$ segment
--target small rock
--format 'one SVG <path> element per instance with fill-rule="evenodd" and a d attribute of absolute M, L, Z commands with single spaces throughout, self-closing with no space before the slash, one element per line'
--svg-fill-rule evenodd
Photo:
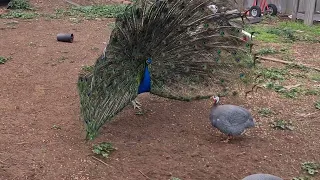
<path fill-rule="evenodd" d="M 122 4 L 126 4 L 127 5 L 133 3 L 130 1 L 122 1 Z"/>
<path fill-rule="evenodd" d="M 190 155 L 191 157 L 195 157 L 200 156 L 200 153 L 196 151 L 197 152 L 195 152 Z"/>

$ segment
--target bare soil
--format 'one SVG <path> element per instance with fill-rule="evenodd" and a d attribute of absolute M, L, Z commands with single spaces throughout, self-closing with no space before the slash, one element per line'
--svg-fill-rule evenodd
<path fill-rule="evenodd" d="M 0 55 L 13 58 L 0 67 L 0 180 L 30 179 L 35 180 L 56 179 L 89 180 L 100 179 L 121 180 L 153 179 L 166 180 L 172 177 L 178 177 L 183 180 L 237 180 L 254 173 L 269 173 L 288 179 L 301 175 L 300 164 L 306 161 L 320 161 L 319 144 L 320 130 L 320 111 L 314 107 L 314 101 L 320 100 L 319 96 L 307 96 L 296 99 L 286 99 L 269 90 L 260 89 L 246 99 L 242 96 L 222 98 L 221 103 L 241 105 L 251 110 L 259 126 L 247 131 L 246 135 L 237 138 L 229 143 L 219 141 L 224 137 L 211 126 L 208 117 L 211 105 L 209 100 L 186 102 L 174 101 L 147 94 L 141 95 L 140 100 L 148 112 L 141 116 L 135 115 L 133 108 L 129 106 L 115 117 L 114 121 L 102 127 L 99 137 L 91 142 L 85 141 L 85 130 L 79 114 L 79 99 L 76 84 L 81 65 L 92 65 L 102 51 L 110 35 L 107 24 L 113 20 L 86 20 L 80 23 L 72 23 L 69 18 L 51 19 L 38 18 L 29 20 L 13 19 L 15 20 L 0 19 Z M 303 53 L 297 60 L 309 64 L 319 65 L 319 44 L 297 44 L 294 49 L 296 55 Z M 104 141 L 113 143 L 117 150 L 107 159 L 99 158 L 109 165 L 106 165 L 92 158 L 92 145 Z M 292 131 L 273 130 L 268 124 L 275 119 L 291 120 L 296 128 Z M 34 1 L 30 1 L 44 12 L 49 12 L 56 7 L 64 7 L 68 5 L 62 1 Z M 56 35 L 61 32 L 74 33 L 75 39 L 73 43 L 56 42 Z M 257 111 L 267 107 L 277 113 L 270 117 L 262 117 Z M 74 1 L 83 5 L 86 1 Z M 55 126 L 61 127 L 61 129 L 53 128 Z"/>

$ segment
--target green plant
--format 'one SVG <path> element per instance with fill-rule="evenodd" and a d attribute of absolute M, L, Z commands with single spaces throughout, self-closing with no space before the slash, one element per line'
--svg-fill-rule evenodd
<path fill-rule="evenodd" d="M 111 22 L 107 24 L 110 29 L 112 30 L 116 27 L 114 22 Z"/>
<path fill-rule="evenodd" d="M 115 148 L 114 148 L 112 144 L 108 142 L 103 142 L 99 144 L 93 146 L 93 153 L 100 155 L 101 155 L 106 158 L 108 158 L 111 152 L 113 152 L 113 151 L 117 149 Z"/>
<path fill-rule="evenodd" d="M 259 55 L 274 54 L 279 52 L 275 49 L 276 48 L 271 47 L 265 47 L 267 48 L 263 48 L 259 49 L 258 53 Z"/>
<path fill-rule="evenodd" d="M 308 176 L 302 176 L 300 177 L 296 177 L 291 180 L 310 180 L 312 179 Z"/>
<path fill-rule="evenodd" d="M 280 28 L 289 28 L 296 31 L 303 33 L 306 33 L 314 35 L 320 35 L 320 26 L 318 25 L 312 26 L 308 26 L 301 22 L 286 21 L 284 22 L 280 22 L 279 25 Z"/>
<path fill-rule="evenodd" d="M 262 115 L 264 117 L 268 117 L 274 113 L 268 108 L 263 108 L 259 110 L 258 113 Z"/>
<path fill-rule="evenodd" d="M 315 104 L 316 109 L 319 109 L 320 111 L 320 101 L 317 101 Z"/>
<path fill-rule="evenodd" d="M 304 91 L 304 95 L 320 95 L 320 90 L 314 89 L 308 89 Z"/>
<path fill-rule="evenodd" d="M 259 74 L 263 76 L 265 79 L 278 80 L 284 80 L 285 78 L 284 76 L 288 74 L 288 73 L 287 69 L 270 68 L 264 68 L 260 70 Z"/>
<path fill-rule="evenodd" d="M 60 63 L 61 63 L 68 59 L 68 57 L 62 56 L 56 60 Z"/>
<path fill-rule="evenodd" d="M 280 19 L 276 16 L 274 16 L 270 14 L 267 14 L 263 16 L 263 21 L 266 21 L 267 19 L 268 23 L 271 21 L 276 21 Z"/>
<path fill-rule="evenodd" d="M 5 64 L 7 61 L 11 59 L 11 57 L 7 58 L 0 56 L 0 64 Z"/>
<path fill-rule="evenodd" d="M 302 71 L 308 71 L 309 69 L 309 68 L 303 65 L 297 64 L 293 63 L 295 64 L 289 64 L 285 66 L 288 68 L 295 69 L 293 68 L 298 69 Z"/>
<path fill-rule="evenodd" d="M 302 163 L 302 169 L 308 174 L 313 176 L 318 173 L 318 171 L 320 168 L 320 163 L 312 162 L 306 162 Z"/>
<path fill-rule="evenodd" d="M 291 122 L 290 122 L 283 120 L 276 120 L 271 123 L 271 127 L 275 129 L 286 130 L 292 130 L 294 129 Z"/>
<path fill-rule="evenodd" d="M 250 32 L 255 32 L 254 37 L 255 35 L 255 40 L 267 42 L 275 42 L 273 43 L 279 42 L 279 36 L 275 34 L 273 34 L 266 32 L 266 27 L 259 25 L 249 25 L 245 26 L 245 31 Z"/>
<path fill-rule="evenodd" d="M 95 66 L 88 66 L 84 65 L 86 66 L 82 66 L 82 70 L 86 72 L 90 72 L 89 73 L 93 71 L 94 67 Z"/>
<path fill-rule="evenodd" d="M 56 10 L 56 15 L 58 16 L 62 15 L 69 16 L 80 16 L 88 18 L 95 18 L 100 17 L 109 18 L 113 18 L 118 16 L 124 13 L 125 9 L 126 9 L 127 5 L 121 4 L 114 4 L 110 5 L 97 5 L 89 6 L 73 7 L 69 9 L 65 10 L 61 9 Z"/>
<path fill-rule="evenodd" d="M 8 12 L 10 13 L 2 14 L 1 13 L 0 18 L 10 19 L 14 18 L 27 19 L 31 19 L 36 17 L 40 14 L 33 12 L 24 12 L 20 10 L 15 10 L 13 11 Z"/>
<path fill-rule="evenodd" d="M 302 41 L 319 42 L 320 26 L 318 25 L 311 26 L 307 26 L 302 23 L 298 22 L 287 21 L 283 22 L 277 21 L 273 21 L 275 22 L 271 24 L 269 23 L 265 24 L 261 23 L 253 25 L 249 25 L 245 26 L 245 30 L 249 32 L 256 32 L 255 37 L 256 35 L 255 39 L 259 41 L 270 42 L 278 43 L 279 42 L 286 42 L 298 41 L 296 40 Z"/>
<path fill-rule="evenodd" d="M 175 177 L 171 177 L 171 179 L 169 180 L 182 180 L 179 178 Z"/>
<path fill-rule="evenodd" d="M 279 93 L 286 98 L 297 98 L 302 92 L 303 94 L 303 90 L 301 88 L 297 87 L 295 87 L 288 89 L 285 87 L 281 85 L 277 84 L 273 82 L 268 82 L 264 84 L 264 88 L 265 86 L 268 90 L 269 89 L 275 90 L 274 91 Z"/>
<path fill-rule="evenodd" d="M 12 0 L 8 3 L 8 7 L 12 9 L 18 9 L 31 10 L 32 8 L 28 0 Z"/>
<path fill-rule="evenodd" d="M 285 96 L 283 97 L 290 98 L 297 98 L 297 96 L 301 93 L 301 89 L 299 88 L 293 88 L 288 90 L 284 88 L 281 88 L 283 89 L 276 91 L 281 93 Z"/>
<path fill-rule="evenodd" d="M 320 73 L 315 73 L 311 75 L 311 78 L 313 81 L 320 82 Z"/>

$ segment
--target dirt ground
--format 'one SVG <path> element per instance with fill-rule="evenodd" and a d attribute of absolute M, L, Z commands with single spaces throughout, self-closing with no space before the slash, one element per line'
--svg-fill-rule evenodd
<path fill-rule="evenodd" d="M 85 141 L 84 123 L 80 120 L 79 107 L 79 99 L 76 86 L 79 71 L 82 65 L 91 65 L 101 53 L 110 34 L 107 24 L 112 20 L 86 20 L 80 23 L 71 23 L 69 18 L 47 20 L 42 18 L 27 20 L 13 19 L 0 19 L 0 55 L 13 58 L 0 67 L 0 180 L 18 180 L 22 179 L 41 180 L 51 179 L 82 180 L 106 179 L 115 180 L 127 180 L 148 179 L 165 180 L 175 177 L 185 180 L 237 180 L 254 173 L 269 173 L 288 179 L 301 175 L 300 163 L 307 161 L 320 161 L 320 145 L 318 137 L 320 136 L 320 111 L 315 109 L 313 103 L 320 98 L 316 96 L 307 96 L 296 99 L 284 99 L 274 92 L 266 90 L 260 90 L 246 99 L 242 97 L 222 98 L 222 103 L 241 105 L 251 110 L 259 126 L 248 131 L 245 136 L 238 138 L 230 143 L 224 143 L 220 141 L 223 136 L 211 126 L 208 117 L 211 103 L 207 100 L 191 102 L 174 101 L 147 94 L 140 97 L 143 107 L 149 110 L 147 114 L 140 116 L 135 115 L 133 108 L 129 107 L 116 116 L 115 120 L 102 128 L 99 137 L 91 142 Z M 92 158 L 92 145 L 104 141 L 113 143 L 118 150 L 112 153 L 109 159 L 105 160 L 101 158 L 108 166 Z M 269 124 L 274 118 L 292 120 L 295 126 L 294 131 L 281 131 L 270 128 Z M 66 6 L 63 1 L 30 1 L 43 12 Z M 301 62 L 312 64 L 315 58 L 309 57 L 319 53 L 320 44 L 314 44 L 308 50 L 311 54 L 302 55 L 296 48 L 295 54 Z M 56 33 L 73 32 L 76 40 L 72 43 L 56 42 Z M 271 117 L 263 117 L 257 112 L 265 106 L 277 113 Z M 88 1 L 73 1 L 83 4 Z M 52 128 L 58 125 L 61 129 Z"/>

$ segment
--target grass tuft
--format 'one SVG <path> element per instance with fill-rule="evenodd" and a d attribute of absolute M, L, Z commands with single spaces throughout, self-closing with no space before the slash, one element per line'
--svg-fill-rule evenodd
<path fill-rule="evenodd" d="M 27 0 L 11 0 L 8 4 L 8 8 L 13 9 L 28 10 L 32 10 L 32 6 L 31 6 L 29 1 Z"/>
<path fill-rule="evenodd" d="M 7 12 L 9 13 L 2 14 L 1 13 L 0 18 L 9 19 L 15 18 L 26 19 L 32 19 L 38 16 L 39 14 L 35 12 L 27 12 L 20 10 L 14 10 L 12 11 Z"/>
<path fill-rule="evenodd" d="M 127 6 L 128 5 L 120 4 L 115 4 L 111 5 L 98 5 L 88 6 L 74 7 L 65 10 L 61 9 L 56 10 L 57 17 L 62 15 L 67 16 L 80 16 L 88 18 L 96 18 L 100 17 L 105 18 L 114 18 L 124 13 Z"/>
<path fill-rule="evenodd" d="M 0 64 L 5 64 L 8 60 L 12 59 L 10 58 L 12 57 L 6 58 L 2 56 L 0 56 Z"/>

